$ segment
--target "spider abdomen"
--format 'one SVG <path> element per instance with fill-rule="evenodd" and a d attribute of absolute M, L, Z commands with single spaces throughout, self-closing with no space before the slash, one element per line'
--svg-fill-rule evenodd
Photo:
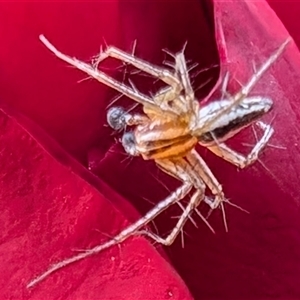
<path fill-rule="evenodd" d="M 197 128 L 194 132 L 194 135 L 198 136 L 199 143 L 205 146 L 216 143 L 216 139 L 219 143 L 225 141 L 237 133 L 257 120 L 269 111 L 271 110 L 273 104 L 272 100 L 266 97 L 256 96 L 246 97 L 236 105 L 232 106 L 232 100 L 222 100 L 208 104 L 200 110 L 198 120 Z"/>

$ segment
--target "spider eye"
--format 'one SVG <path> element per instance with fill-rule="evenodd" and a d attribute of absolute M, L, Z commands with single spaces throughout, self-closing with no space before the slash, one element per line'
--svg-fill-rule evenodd
<path fill-rule="evenodd" d="M 125 132 L 123 136 L 121 142 L 126 152 L 127 153 L 133 156 L 138 156 L 139 154 L 136 148 L 136 143 L 135 139 L 134 134 L 133 132 Z"/>
<path fill-rule="evenodd" d="M 126 113 L 124 109 L 121 107 L 113 107 L 109 109 L 107 113 L 107 121 L 110 127 L 114 129 L 115 130 L 121 130 L 125 128 L 126 124 L 125 117 Z"/>

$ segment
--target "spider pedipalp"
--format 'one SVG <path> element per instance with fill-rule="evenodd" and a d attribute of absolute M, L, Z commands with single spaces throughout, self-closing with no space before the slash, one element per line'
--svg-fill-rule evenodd
<path fill-rule="evenodd" d="M 121 107 L 111 107 L 107 112 L 107 122 L 109 126 L 113 129 L 117 131 L 124 129 L 126 126 L 126 111 Z"/>
<path fill-rule="evenodd" d="M 127 132 L 125 132 L 122 137 L 121 142 L 124 149 L 126 153 L 127 153 L 132 156 L 138 156 L 139 154 L 139 153 L 136 148 L 136 145 L 134 133 L 131 131 Z"/>

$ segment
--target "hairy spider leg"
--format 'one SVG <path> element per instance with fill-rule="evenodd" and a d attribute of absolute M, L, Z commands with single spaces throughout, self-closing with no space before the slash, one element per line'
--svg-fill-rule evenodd
<path fill-rule="evenodd" d="M 233 164 L 240 168 L 244 168 L 252 164 L 257 160 L 260 153 L 267 145 L 270 139 L 274 132 L 274 130 L 271 125 L 268 125 L 260 121 L 255 123 L 265 132 L 261 138 L 255 145 L 249 154 L 245 156 L 235 151 L 230 148 L 224 143 L 219 143 L 215 145 L 206 147 L 216 155 Z"/>
<path fill-rule="evenodd" d="M 187 112 L 193 113 L 195 109 L 195 102 L 198 104 L 195 100 L 195 96 L 194 91 L 191 84 L 189 75 L 184 54 L 185 53 L 181 52 L 175 55 L 175 69 L 182 84 L 184 93 L 184 97 L 186 104 L 187 108 Z"/>
<path fill-rule="evenodd" d="M 161 170 L 187 184 L 190 183 L 196 190 L 192 195 L 189 202 L 180 217 L 176 224 L 170 233 L 164 238 L 147 230 L 139 230 L 134 234 L 142 234 L 147 236 L 153 239 L 157 242 L 166 246 L 171 245 L 175 240 L 193 211 L 195 211 L 203 199 L 204 200 L 206 198 L 205 194 L 205 185 L 198 175 L 194 171 L 193 166 L 187 161 L 182 158 L 178 158 L 174 159 L 166 159 L 156 160 L 156 163 Z M 198 214 L 209 228 L 214 233 L 213 229 L 204 217 L 197 211 Z M 178 203 L 179 201 L 182 199 L 178 199 Z M 205 202 L 209 202 L 206 199 Z"/>
<path fill-rule="evenodd" d="M 132 87 L 130 87 L 121 82 L 118 81 L 96 68 L 96 66 L 92 66 L 77 59 L 64 54 L 55 47 L 42 35 L 38 36 L 45 46 L 59 58 L 87 74 L 102 83 L 116 90 L 122 94 L 135 101 L 143 105 L 144 108 L 154 111 L 160 111 L 166 116 L 173 117 L 179 114 L 178 108 L 174 108 L 167 105 L 159 105 L 166 103 L 171 99 L 178 98 L 177 95 L 180 92 L 176 92 L 171 88 L 163 89 L 159 92 L 153 98 L 139 92 L 135 86 L 131 83 Z M 170 71 L 163 69 L 157 70 L 155 66 L 144 62 L 151 67 L 162 75 L 163 75 L 164 71 L 166 76 L 161 79 L 169 78 L 171 82 L 173 77 L 174 80 L 173 83 L 175 86 L 175 80 L 180 86 L 180 83 L 177 78 L 172 75 Z M 183 88 L 178 86 L 175 90 L 180 90 Z M 135 56 L 127 54 L 135 59 L 138 60 Z M 181 103 L 181 110 L 184 107 Z M 155 102 L 157 99 L 158 103 Z"/>
<path fill-rule="evenodd" d="M 162 68 L 138 58 L 132 54 L 127 53 L 113 46 L 109 46 L 106 50 L 101 52 L 95 62 L 94 66 L 98 68 L 99 63 L 109 57 L 115 58 L 124 62 L 130 64 L 143 71 L 161 80 L 171 87 L 162 88 L 157 94 L 153 96 L 153 101 L 158 105 L 160 109 L 173 111 L 178 114 L 188 112 L 192 112 L 193 110 L 194 93 L 189 80 L 185 59 L 183 53 L 179 53 L 175 55 L 175 73 L 173 75 L 168 69 Z M 184 89 L 185 91 L 185 96 L 183 100 L 179 93 Z M 180 79 L 175 74 L 178 73 L 179 73 Z M 171 101 L 173 105 L 169 105 Z"/>
<path fill-rule="evenodd" d="M 98 68 L 99 63 L 106 59 L 106 58 L 111 57 L 132 65 L 138 69 L 153 76 L 154 77 L 158 78 L 164 82 L 172 87 L 178 94 L 182 89 L 182 85 L 178 78 L 168 70 L 160 67 L 138 58 L 135 55 L 127 53 L 113 46 L 108 46 L 105 50 L 101 52 L 95 61 L 94 67 Z"/>
<path fill-rule="evenodd" d="M 135 233 L 136 234 L 142 234 L 147 236 L 151 238 L 157 242 L 166 246 L 170 246 L 175 240 L 178 235 L 181 231 L 184 225 L 188 219 L 190 215 L 198 206 L 202 200 L 203 199 L 203 195 L 202 191 L 198 190 L 196 190 L 192 196 L 188 204 L 184 210 L 175 226 L 172 230 L 170 234 L 165 238 L 163 238 L 158 235 L 146 230 L 140 230 Z M 209 228 L 213 231 L 211 227 Z"/>
<path fill-rule="evenodd" d="M 173 204 L 182 199 L 189 193 L 193 186 L 189 183 L 186 183 L 181 186 L 175 190 L 175 191 L 162 201 L 158 203 L 155 207 L 137 221 L 121 231 L 118 235 L 104 243 L 96 246 L 70 258 L 61 261 L 53 265 L 45 272 L 37 277 L 29 283 L 28 282 L 27 288 L 31 288 L 46 278 L 53 273 L 62 268 L 76 262 L 103 251 L 116 245 L 122 242 L 134 234 L 142 227 L 146 225 L 151 221 L 158 215 L 169 207 Z"/>
<path fill-rule="evenodd" d="M 145 95 L 141 93 L 134 88 L 132 88 L 118 81 L 99 70 L 94 68 L 90 65 L 77 59 L 64 54 L 55 47 L 41 34 L 39 37 L 43 44 L 53 53 L 59 58 L 64 61 L 82 71 L 102 83 L 114 89 L 123 94 L 129 98 L 143 105 L 150 107 L 157 108 L 152 98 Z M 165 111 L 164 112 L 167 116 L 169 112 Z"/>
<path fill-rule="evenodd" d="M 197 211 L 196 212 L 213 233 L 215 233 L 214 230 L 208 222 L 200 213 L 197 209 L 197 206 L 201 203 L 202 199 L 205 203 L 210 203 L 213 201 L 206 196 L 205 195 L 205 190 L 206 186 L 195 166 L 198 162 L 192 161 L 192 162 L 183 158 L 177 158 L 173 159 L 165 159 L 155 160 L 158 167 L 163 171 L 169 175 L 185 183 L 187 182 L 191 182 L 196 191 L 197 196 L 191 198 L 189 203 L 186 208 L 179 220 L 177 224 L 174 228 L 169 236 L 165 240 L 166 242 L 162 244 L 165 244 L 172 243 L 182 228 L 187 219 L 190 215 L 193 210 Z"/>

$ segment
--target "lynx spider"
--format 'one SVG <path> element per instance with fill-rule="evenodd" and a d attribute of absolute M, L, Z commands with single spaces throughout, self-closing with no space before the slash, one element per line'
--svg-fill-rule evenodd
<path fill-rule="evenodd" d="M 204 161 L 194 149 L 197 143 L 207 148 L 218 156 L 239 167 L 243 168 L 255 162 L 259 154 L 267 144 L 274 131 L 271 126 L 256 120 L 271 109 L 273 104 L 272 100 L 266 97 L 258 96 L 248 97 L 249 93 L 265 72 L 280 56 L 291 39 L 287 39 L 254 74 L 245 86 L 241 87 L 240 91 L 231 96 L 226 90 L 229 77 L 228 73 L 224 78 L 222 88 L 224 99 L 214 101 L 201 107 L 196 99 L 191 85 L 183 52 L 177 53 L 174 57 L 175 61 L 174 72 L 154 65 L 142 60 L 115 47 L 110 46 L 98 56 L 95 62 L 91 65 L 65 55 L 55 48 L 42 34 L 40 39 L 56 56 L 86 73 L 104 84 L 143 105 L 144 114 L 131 114 L 118 107 L 112 107 L 107 114 L 108 122 L 112 128 L 117 130 L 129 126 L 135 126 L 134 131 L 124 133 L 122 143 L 126 152 L 132 156 L 140 155 L 145 159 L 153 159 L 161 170 L 182 181 L 182 185 L 158 204 L 143 217 L 123 230 L 112 239 L 87 251 L 53 265 L 44 273 L 29 283 L 26 287 L 32 287 L 52 273 L 63 267 L 109 248 L 120 243 L 132 235 L 143 234 L 164 245 L 171 245 L 181 230 L 192 212 L 196 211 L 203 221 L 213 230 L 196 208 L 202 200 L 209 205 L 212 210 L 220 206 L 224 213 L 223 202 L 229 202 L 225 198 L 220 184 Z M 108 57 L 112 57 L 134 66 L 138 69 L 159 79 L 168 85 L 152 97 L 140 93 L 133 85 L 130 87 L 114 79 L 98 69 L 98 64 Z M 141 229 L 163 211 L 173 204 L 185 198 L 194 187 L 194 191 L 187 205 L 174 228 L 166 238 L 162 238 L 152 232 Z M 254 122 L 265 132 L 247 156 L 243 156 L 226 146 L 224 142 L 238 132 Z M 206 186 L 210 189 L 214 198 L 213 200 L 205 195 Z"/>

